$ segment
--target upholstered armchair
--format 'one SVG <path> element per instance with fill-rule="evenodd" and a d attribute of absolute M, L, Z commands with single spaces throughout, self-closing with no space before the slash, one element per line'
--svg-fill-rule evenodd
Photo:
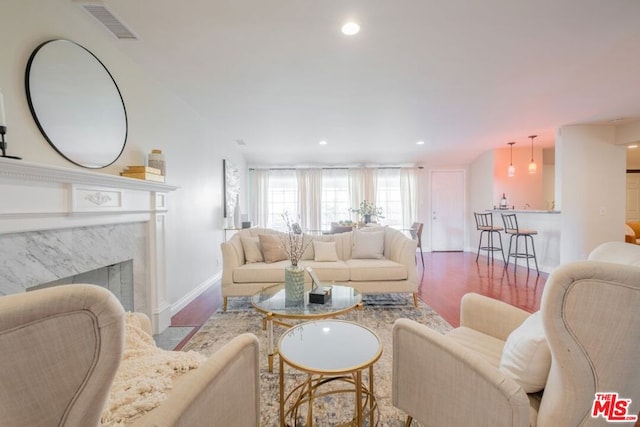
<path fill-rule="evenodd" d="M 0 297 L 0 424 L 4 426 L 97 426 L 115 376 L 121 362 L 125 338 L 125 314 L 119 302 L 109 291 L 93 285 L 66 285 L 25 293 Z M 199 366 L 178 378 L 164 401 L 157 407 L 134 421 L 132 425 L 149 426 L 259 426 L 259 395 L 258 340 L 252 334 L 242 334 L 228 343 Z M 140 314 L 143 329 L 150 331 L 149 319 Z"/>
<path fill-rule="evenodd" d="M 532 315 L 513 306 L 475 294 L 467 294 L 462 299 L 460 326 L 447 334 L 443 335 L 413 321 L 402 318 L 395 323 L 393 331 L 393 360 L 392 399 L 395 406 L 408 414 L 408 425 L 414 418 L 427 426 L 584 426 L 607 425 L 604 417 L 591 417 L 596 393 L 616 392 L 621 399 L 632 399 L 629 415 L 636 415 L 640 409 L 640 282 L 640 246 L 611 241 L 595 249 L 587 261 L 572 262 L 559 267 L 548 278 L 543 293 L 540 313 Z M 518 351 L 527 360 L 524 369 L 543 366 L 533 359 L 546 351 L 548 364 L 538 379 L 543 381 L 531 390 L 530 381 L 515 374 L 508 363 Z M 534 324 L 540 318 L 541 341 L 531 354 L 526 354 L 513 337 L 522 339 L 524 326 Z"/>

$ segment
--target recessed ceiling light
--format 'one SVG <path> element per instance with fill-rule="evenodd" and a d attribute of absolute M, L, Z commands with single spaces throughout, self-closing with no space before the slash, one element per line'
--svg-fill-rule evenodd
<path fill-rule="evenodd" d="M 353 35 L 357 34 L 360 30 L 360 25 L 354 22 L 346 22 L 342 27 L 342 33 L 346 35 Z"/>
<path fill-rule="evenodd" d="M 318 142 L 320 143 L 318 144 L 323 145 L 327 145 L 327 141 L 323 140 L 322 140 Z"/>
<path fill-rule="evenodd" d="M 633 144 L 628 146 L 629 149 L 633 149 L 638 148 L 638 145 L 637 144 Z"/>
<path fill-rule="evenodd" d="M 425 143 L 425 142 L 421 140 L 422 141 L 417 141 L 416 144 L 419 145 L 424 145 Z"/>

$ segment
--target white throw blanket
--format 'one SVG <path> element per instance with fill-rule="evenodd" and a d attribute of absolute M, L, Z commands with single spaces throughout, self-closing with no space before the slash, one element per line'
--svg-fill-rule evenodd
<path fill-rule="evenodd" d="M 172 382 L 180 375 L 198 367 L 206 360 L 205 356 L 193 351 L 185 352 L 164 350 L 157 347 L 152 337 L 142 329 L 139 319 L 135 315 L 127 313 L 126 318 L 126 336 L 125 347 L 121 363 L 111 388 L 108 400 L 101 417 L 102 426 L 123 426 L 158 406 L 166 398 L 166 394 L 172 387 Z"/>

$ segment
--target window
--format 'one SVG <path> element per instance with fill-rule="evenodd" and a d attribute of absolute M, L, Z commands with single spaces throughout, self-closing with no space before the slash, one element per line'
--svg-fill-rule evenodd
<path fill-rule="evenodd" d="M 392 227 L 399 228 L 403 227 L 401 191 L 400 169 L 379 169 L 377 173 L 377 178 L 376 205 L 382 207 L 384 219 L 383 222 Z"/>
<path fill-rule="evenodd" d="M 283 213 L 288 212 L 290 218 L 295 222 L 298 215 L 297 209 L 298 201 L 298 188 L 296 174 L 295 170 L 271 170 L 269 173 L 268 188 L 268 218 L 267 227 L 282 231 L 286 231 L 286 226 L 282 218 Z"/>
<path fill-rule="evenodd" d="M 322 175 L 321 221 L 322 229 L 328 231 L 331 227 L 331 222 L 336 222 L 350 219 L 351 215 L 349 210 L 350 206 L 348 169 L 324 169 Z"/>

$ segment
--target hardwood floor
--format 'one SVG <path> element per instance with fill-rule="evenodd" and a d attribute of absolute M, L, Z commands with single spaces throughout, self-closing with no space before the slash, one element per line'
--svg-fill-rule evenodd
<path fill-rule="evenodd" d="M 539 309 L 542 292 L 548 275 L 541 272 L 539 277 L 534 270 L 529 270 L 518 266 L 514 275 L 513 263 L 505 270 L 503 261 L 496 261 L 487 265 L 487 258 L 481 255 L 476 264 L 476 254 L 468 252 L 432 252 L 424 254 L 425 267 L 422 271 L 422 264 L 418 263 L 418 274 L 422 277 L 419 293 L 420 298 L 431 307 L 453 326 L 459 326 L 460 300 L 465 293 L 473 292 L 493 298 L 521 308 L 532 313 Z"/>
<path fill-rule="evenodd" d="M 543 289 L 548 276 L 545 272 L 537 276 L 535 270 L 518 267 L 514 275 L 513 263 L 506 270 L 502 261 L 487 264 L 487 258 L 481 255 L 476 264 L 476 253 L 462 252 L 424 252 L 424 266 L 418 259 L 418 273 L 421 278 L 418 296 L 453 326 L 459 326 L 460 300 L 465 293 L 474 292 L 497 299 L 531 312 L 538 310 Z M 194 326 L 194 330 L 175 348 L 179 350 L 198 329 L 222 304 L 219 286 L 212 286 L 172 318 L 172 326 Z"/>

